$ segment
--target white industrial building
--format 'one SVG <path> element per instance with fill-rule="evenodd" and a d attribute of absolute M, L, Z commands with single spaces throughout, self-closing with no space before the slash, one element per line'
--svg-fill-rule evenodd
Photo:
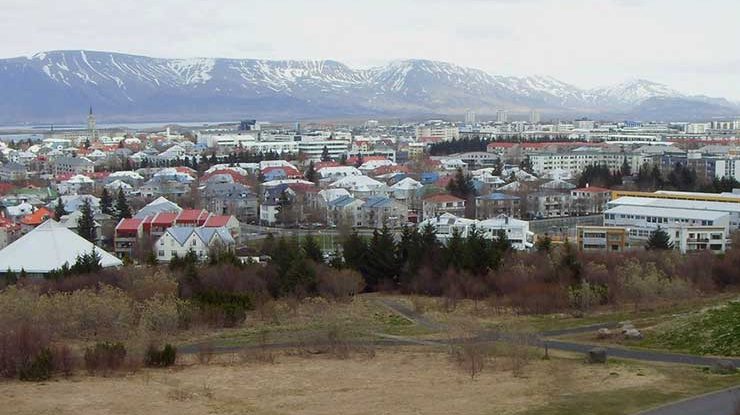
<path fill-rule="evenodd" d="M 343 154 L 347 154 L 350 147 L 350 141 L 346 140 L 310 140 L 303 136 L 303 139 L 297 143 L 299 152 L 306 155 L 307 159 L 316 161 L 321 159 L 325 147 L 330 158 L 337 159 Z"/>
<path fill-rule="evenodd" d="M 668 209 L 691 210 L 702 212 L 708 211 L 713 212 L 725 213 L 729 215 L 729 231 L 740 230 L 740 203 L 709 201 L 689 200 L 664 199 L 645 197 L 624 196 L 611 201 L 607 203 L 607 208 L 614 208 L 620 206 L 649 207 Z"/>

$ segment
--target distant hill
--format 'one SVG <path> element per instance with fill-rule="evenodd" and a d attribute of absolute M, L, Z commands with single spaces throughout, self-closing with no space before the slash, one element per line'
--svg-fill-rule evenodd
<path fill-rule="evenodd" d="M 740 107 L 724 99 L 686 95 L 660 84 L 644 80 L 634 80 L 613 87 L 587 90 L 547 77 L 538 76 L 524 77 L 500 76 L 448 63 L 424 60 L 404 60 L 369 69 L 357 70 L 335 61 L 294 61 L 204 58 L 192 59 L 163 59 L 115 53 L 78 50 L 44 52 L 32 56 L 0 60 L 0 122 L 73 122 L 84 118 L 84 110 L 91 104 L 102 118 L 113 121 L 236 119 L 247 117 L 269 119 L 371 117 L 458 116 L 470 109 L 480 114 L 494 114 L 497 109 L 505 108 L 513 113 L 537 109 L 544 114 L 661 120 L 689 120 L 739 115 Z"/>

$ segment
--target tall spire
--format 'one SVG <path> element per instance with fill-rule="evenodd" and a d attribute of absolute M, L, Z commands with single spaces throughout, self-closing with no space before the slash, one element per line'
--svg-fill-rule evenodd
<path fill-rule="evenodd" d="M 92 116 L 93 114 L 93 110 L 91 105 L 90 104 L 89 111 L 89 115 Z"/>

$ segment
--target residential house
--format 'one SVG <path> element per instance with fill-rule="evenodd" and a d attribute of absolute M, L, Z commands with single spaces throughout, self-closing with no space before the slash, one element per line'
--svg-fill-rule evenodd
<path fill-rule="evenodd" d="M 496 217 L 500 215 L 505 215 L 510 217 L 519 218 L 521 215 L 521 199 L 520 197 L 502 193 L 489 193 L 491 194 L 476 197 L 476 217 L 479 219 L 486 219 Z"/>
<path fill-rule="evenodd" d="M 26 167 L 22 164 L 14 162 L 9 162 L 0 166 L 0 181 L 6 181 L 8 182 L 13 181 L 26 180 L 28 173 Z"/>
<path fill-rule="evenodd" d="M 607 203 L 611 201 L 611 190 L 604 188 L 593 186 L 587 186 L 585 187 L 571 190 L 572 208 L 572 214 L 579 215 L 591 215 L 602 214 L 606 209 Z"/>
<path fill-rule="evenodd" d="M 258 196 L 245 185 L 238 183 L 208 183 L 202 188 L 201 192 L 207 209 L 211 212 L 219 214 L 232 215 L 236 216 L 239 220 L 250 222 L 256 222 L 258 218 L 258 213 L 259 203 Z"/>
<path fill-rule="evenodd" d="M 407 221 L 408 210 L 405 204 L 384 196 L 373 196 L 366 199 L 362 206 L 363 218 L 363 224 L 367 227 L 380 228 L 385 225 L 391 228 L 397 228 L 403 226 Z"/>
<path fill-rule="evenodd" d="M 169 229 L 154 243 L 158 261 L 169 262 L 174 256 L 183 257 L 192 251 L 202 261 L 206 261 L 213 250 L 224 250 L 231 251 L 235 250 L 236 242 L 226 228 L 188 227 L 174 227 Z"/>
<path fill-rule="evenodd" d="M 422 219 L 426 220 L 445 213 L 449 213 L 456 216 L 464 216 L 466 202 L 465 200 L 449 194 L 436 194 L 427 196 L 422 199 Z"/>
<path fill-rule="evenodd" d="M 70 157 L 64 156 L 62 157 L 57 157 L 52 163 L 52 173 L 56 176 L 67 174 L 71 174 L 75 175 L 80 174 L 88 174 L 94 172 L 94 165 L 92 161 L 83 157 Z"/>
<path fill-rule="evenodd" d="M 363 200 L 355 198 L 349 195 L 344 195 L 327 202 L 326 213 L 327 218 L 326 220 L 329 225 L 337 226 L 344 224 L 354 227 L 360 227 L 364 226 L 364 217 L 362 208 L 365 203 Z"/>

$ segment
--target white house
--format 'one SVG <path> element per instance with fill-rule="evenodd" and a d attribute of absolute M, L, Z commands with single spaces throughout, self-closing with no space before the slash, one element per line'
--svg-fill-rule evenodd
<path fill-rule="evenodd" d="M 506 234 L 508 240 L 516 250 L 527 250 L 533 247 L 533 240 L 534 234 L 529 229 L 529 222 L 508 217 L 503 215 L 495 218 L 480 221 L 471 219 L 461 218 L 449 213 L 444 213 L 438 216 L 427 219 L 420 223 L 419 227 L 428 226 L 433 226 L 438 239 L 443 243 L 447 242 L 456 230 L 464 239 L 474 229 L 481 231 L 484 237 L 488 239 L 492 239 L 496 237 L 499 230 L 503 230 Z"/>
<path fill-rule="evenodd" d="M 209 227 L 172 227 L 167 229 L 163 235 L 155 243 L 158 261 L 168 262 L 176 255 L 179 257 L 184 257 L 192 250 L 200 260 L 206 260 L 210 252 L 215 249 L 235 250 L 235 241 L 226 227 L 207 228 Z"/>

